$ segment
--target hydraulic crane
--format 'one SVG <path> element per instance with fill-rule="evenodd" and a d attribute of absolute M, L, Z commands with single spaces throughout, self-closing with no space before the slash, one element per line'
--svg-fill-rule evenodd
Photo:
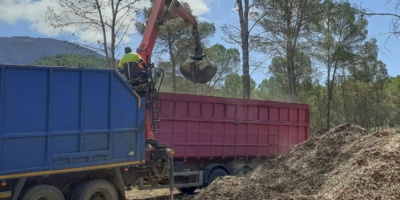
<path fill-rule="evenodd" d="M 217 70 L 217 68 L 213 66 L 212 62 L 208 59 L 206 55 L 202 54 L 202 50 L 200 40 L 200 38 L 197 26 L 197 22 L 194 16 L 183 7 L 181 5 L 177 0 L 156 0 L 152 11 L 149 19 L 147 25 L 142 41 L 137 50 L 137 52 L 145 61 L 148 66 L 151 62 L 151 56 L 160 27 L 164 22 L 168 13 L 172 11 L 183 19 L 188 24 L 192 25 L 193 29 L 193 35 L 195 47 L 195 55 L 189 58 L 185 63 L 180 66 L 180 70 L 184 77 L 194 82 L 199 83 L 206 83 L 210 81 L 214 76 Z"/>
<path fill-rule="evenodd" d="M 212 62 L 207 56 L 202 53 L 202 51 L 198 29 L 198 24 L 194 16 L 189 12 L 176 0 L 155 0 L 155 2 L 150 17 L 149 17 L 142 41 L 138 47 L 137 52 L 143 59 L 147 66 L 152 67 L 151 56 L 160 28 L 165 21 L 168 14 L 172 11 L 193 27 L 193 35 L 195 47 L 195 55 L 186 60 L 186 62 L 180 66 L 180 70 L 183 76 L 193 82 L 198 83 L 207 83 L 215 76 L 217 69 L 212 63 Z M 151 128 L 156 133 L 155 122 L 159 118 L 153 114 L 157 112 L 157 102 L 158 96 L 154 93 L 158 93 L 157 89 L 155 89 L 157 80 L 152 82 L 154 83 L 149 85 L 147 99 L 148 105 L 146 112 L 146 139 L 152 139 Z"/>

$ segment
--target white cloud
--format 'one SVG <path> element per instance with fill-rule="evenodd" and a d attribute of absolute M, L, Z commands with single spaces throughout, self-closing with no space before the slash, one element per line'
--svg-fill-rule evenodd
<path fill-rule="evenodd" d="M 202 17 L 198 17 L 199 21 L 211 22 L 207 19 Z"/>
<path fill-rule="evenodd" d="M 194 15 L 199 16 L 203 14 L 210 12 L 209 3 L 213 1 L 214 0 L 182 0 L 188 3 L 190 5 Z"/>
<path fill-rule="evenodd" d="M 24 21 L 29 22 L 31 28 L 39 33 L 44 34 L 48 36 L 57 36 L 61 34 L 61 31 L 53 28 L 45 21 L 46 12 L 48 7 L 52 7 L 56 9 L 56 10 L 60 7 L 57 0 L 0 0 L 0 21 L 2 21 L 10 24 L 14 24 L 20 21 Z M 190 4 L 193 11 L 193 14 L 199 16 L 206 13 L 210 12 L 209 3 L 216 0 L 182 0 Z M 95 42 L 97 40 L 102 39 L 102 35 L 89 29 L 84 32 L 76 33 L 77 39 L 79 40 Z M 150 0 L 142 0 L 137 4 L 137 8 L 141 8 L 150 6 Z M 70 27 L 64 29 L 64 33 L 74 33 L 76 32 L 75 28 Z M 133 34 L 136 30 L 132 26 L 128 34 Z M 111 13 L 105 10 L 105 15 L 111 16 Z M 129 41 L 129 38 L 124 38 L 124 41 Z M 131 19 L 135 20 L 135 16 L 132 16 Z M 64 16 L 67 17 L 72 17 L 70 16 Z"/>
<path fill-rule="evenodd" d="M 49 36 L 55 36 L 59 32 L 49 27 L 45 20 L 45 14 L 48 6 L 57 6 L 57 2 L 53 0 L 43 0 L 39 1 L 27 0 L 0 0 L 0 13 L 2 13 L 0 16 L 0 21 L 3 21 L 7 23 L 14 24 L 18 21 L 22 20 L 30 22 L 30 28 Z"/>

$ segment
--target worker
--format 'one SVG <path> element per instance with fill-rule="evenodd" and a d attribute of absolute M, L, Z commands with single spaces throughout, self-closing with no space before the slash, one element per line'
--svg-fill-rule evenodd
<path fill-rule="evenodd" d="M 120 73 L 124 69 L 124 65 L 130 63 L 137 64 L 139 67 L 139 72 L 137 76 L 138 77 L 131 77 L 134 78 L 136 80 L 141 80 L 139 79 L 145 80 L 149 78 L 149 74 L 147 65 L 146 64 L 139 54 L 133 53 L 131 48 L 130 47 L 126 47 L 125 50 L 125 54 L 120 61 L 118 65 Z"/>

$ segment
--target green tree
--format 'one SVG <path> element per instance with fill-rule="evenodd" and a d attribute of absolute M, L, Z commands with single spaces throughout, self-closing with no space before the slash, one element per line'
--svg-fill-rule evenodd
<path fill-rule="evenodd" d="M 264 16 L 260 24 L 262 27 L 265 34 L 259 47 L 260 51 L 278 56 L 284 56 L 286 60 L 286 75 L 288 83 L 287 83 L 289 91 L 290 99 L 292 102 L 296 102 L 298 93 L 296 85 L 296 74 L 295 55 L 298 50 L 302 51 L 306 47 L 305 45 L 301 46 L 302 42 L 310 33 L 310 27 L 313 22 L 318 21 L 317 19 L 320 1 L 316 0 L 287 0 L 283 1 L 269 0 L 259 0 L 260 8 Z"/>
<path fill-rule="evenodd" d="M 358 54 L 359 55 L 358 60 L 348 67 L 349 74 L 346 81 L 342 85 L 344 86 L 343 97 L 347 101 L 343 101 L 345 110 L 344 111 L 346 121 L 351 121 L 367 128 L 384 126 L 389 114 L 388 103 L 386 100 L 388 96 L 385 90 L 387 86 L 388 74 L 386 66 L 382 61 L 378 60 L 378 47 L 376 44 L 376 39 L 372 39 L 364 43 Z"/>
<path fill-rule="evenodd" d="M 287 93 L 286 94 L 287 91 L 282 89 L 283 85 L 281 84 L 283 83 L 278 80 L 278 77 L 271 77 L 268 79 L 263 79 L 261 83 L 259 84 L 257 88 L 256 95 L 257 99 L 265 100 L 278 101 L 283 101 L 287 102 L 289 101 Z"/>
<path fill-rule="evenodd" d="M 388 77 L 388 73 L 385 65 L 382 61 L 378 60 L 378 53 L 379 49 L 377 45 L 377 41 L 374 37 L 362 45 L 358 54 L 358 61 L 348 67 L 351 79 L 358 80 L 366 82 L 372 82 L 381 83 L 385 81 Z"/>
<path fill-rule="evenodd" d="M 57 66 L 64 67 L 72 67 L 93 68 L 108 68 L 108 65 L 105 58 L 101 58 L 94 56 L 85 56 L 74 54 L 58 54 L 60 55 L 50 56 L 45 56 L 41 58 L 36 60 L 34 63 L 29 63 L 32 65 Z"/>
<path fill-rule="evenodd" d="M 289 79 L 287 69 L 288 64 L 286 58 L 278 56 L 273 58 L 269 67 L 269 72 L 268 72 L 271 76 L 271 78 L 275 83 L 279 85 L 280 93 L 284 94 L 280 99 L 287 101 L 291 100 L 290 92 Z M 294 63 L 295 69 L 293 77 L 295 81 L 296 87 L 298 92 L 302 91 L 303 86 L 307 84 L 311 84 L 312 76 L 313 72 L 310 57 L 302 52 L 297 51 L 294 56 Z"/>
<path fill-rule="evenodd" d="M 234 0 L 234 7 L 237 11 L 239 19 L 239 23 L 233 24 L 227 24 L 221 27 L 222 32 L 225 34 L 226 38 L 224 38 L 227 42 L 233 44 L 241 46 L 242 60 L 242 72 L 244 76 L 244 81 L 243 83 L 244 91 L 243 97 L 246 99 L 250 99 L 251 89 L 250 64 L 250 54 L 256 45 L 259 41 L 260 37 L 260 33 L 257 29 L 260 21 L 265 14 L 261 16 L 257 9 L 258 0 Z"/>
<path fill-rule="evenodd" d="M 222 88 L 222 92 L 225 97 L 242 98 L 243 98 L 243 89 L 244 91 L 243 84 L 243 76 L 241 76 L 237 74 L 231 74 L 226 77 L 224 85 Z M 252 92 L 254 92 L 256 87 L 256 82 L 252 79 L 249 81 L 251 82 L 251 86 L 250 88 Z"/>
<path fill-rule="evenodd" d="M 249 20 L 250 4 L 250 0 L 236 0 L 236 2 L 238 10 L 240 26 L 241 45 L 242 49 L 243 71 L 243 84 L 242 88 L 243 94 L 243 98 L 248 99 L 252 98 L 251 97 L 251 79 L 250 74 L 249 53 L 249 32 L 252 30 L 249 30 Z M 244 7 L 243 5 L 244 2 Z"/>
<path fill-rule="evenodd" d="M 206 87 L 207 89 L 202 92 L 202 94 L 207 95 L 214 89 L 216 88 L 220 88 L 222 83 L 226 78 L 228 75 L 236 72 L 240 63 L 240 54 L 239 50 L 235 48 L 231 48 L 227 49 L 223 45 L 219 44 L 216 44 L 211 47 L 206 49 L 205 48 L 205 52 L 213 61 L 215 66 L 219 67 L 218 68 L 217 72 L 214 78 L 209 82 L 208 83 Z M 196 85 L 200 86 L 200 84 Z"/>
<path fill-rule="evenodd" d="M 388 95 L 388 108 L 390 111 L 390 115 L 388 121 L 389 126 L 393 127 L 396 125 L 400 125 L 400 79 L 400 75 L 397 75 L 399 76 L 389 78 L 387 87 L 385 89 Z"/>
<path fill-rule="evenodd" d="M 334 88 L 336 84 L 339 71 L 341 69 L 345 70 L 346 66 L 354 60 L 357 48 L 365 40 L 367 33 L 367 21 L 363 18 L 357 16 L 357 10 L 351 6 L 349 2 L 334 2 L 331 0 L 327 0 L 323 2 L 323 10 L 320 22 L 317 27 L 320 35 L 317 39 L 316 43 L 315 54 L 316 59 L 321 63 L 322 70 L 326 72 L 327 97 L 326 108 L 326 124 L 327 129 L 331 127 L 331 109 L 334 96 Z"/>

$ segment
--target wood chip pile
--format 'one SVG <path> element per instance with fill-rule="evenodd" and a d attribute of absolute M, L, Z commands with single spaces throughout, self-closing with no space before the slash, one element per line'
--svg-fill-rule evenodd
<path fill-rule="evenodd" d="M 400 199 L 400 135 L 389 132 L 378 132 L 371 134 L 361 127 L 345 124 L 327 131 L 318 136 L 313 137 L 303 143 L 297 145 L 290 150 L 288 154 L 269 160 L 259 167 L 246 177 L 235 177 L 231 176 L 219 178 L 194 198 L 199 200 L 250 199 L 297 199 L 301 200 L 318 199 Z"/>

